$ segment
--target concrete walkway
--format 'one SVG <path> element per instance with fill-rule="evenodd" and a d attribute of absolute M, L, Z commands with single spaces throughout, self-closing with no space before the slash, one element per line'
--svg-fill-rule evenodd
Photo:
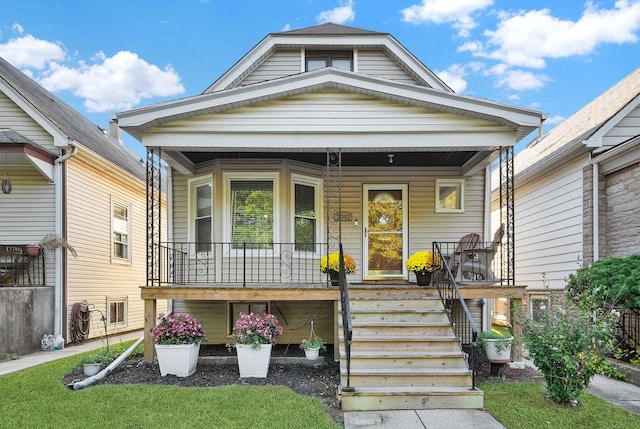
<path fill-rule="evenodd" d="M 463 429 L 504 429 L 505 427 L 486 411 L 480 410 L 461 410 L 438 409 L 434 410 L 407 410 L 352 412 L 344 412 L 344 429 L 362 429 L 366 428 L 381 429 Z M 588 392 L 614 404 L 640 415 L 640 387 L 624 382 L 598 375 L 592 380 Z M 63 350 L 39 352 L 24 356 L 19 359 L 0 362 L 0 376 L 18 371 L 38 365 L 99 348 L 103 346 L 103 340 L 94 340 L 78 345 L 67 346 Z M 110 338 L 110 344 L 114 344 L 131 339 L 137 339 L 141 337 L 142 331 L 134 332 Z"/>

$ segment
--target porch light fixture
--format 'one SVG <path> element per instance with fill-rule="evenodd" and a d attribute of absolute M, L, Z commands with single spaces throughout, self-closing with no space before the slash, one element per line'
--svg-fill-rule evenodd
<path fill-rule="evenodd" d="M 393 162 L 394 154 L 388 154 L 388 160 L 389 164 L 393 164 Z"/>
<path fill-rule="evenodd" d="M 10 194 L 12 190 L 12 187 L 10 179 L 7 172 L 8 170 L 8 154 L 9 153 L 5 152 L 5 176 L 2 182 L 1 187 L 4 194 Z"/>

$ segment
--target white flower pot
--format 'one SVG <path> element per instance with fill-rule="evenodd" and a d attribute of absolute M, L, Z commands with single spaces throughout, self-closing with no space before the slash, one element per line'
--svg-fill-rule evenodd
<path fill-rule="evenodd" d="M 101 368 L 101 364 L 97 363 L 92 363 L 90 364 L 83 364 L 83 369 L 85 377 L 86 376 L 91 376 L 95 375 L 99 372 Z"/>
<path fill-rule="evenodd" d="M 260 378 L 266 378 L 268 373 L 272 346 L 271 344 L 263 344 L 259 346 L 261 347 L 256 349 L 249 345 L 237 344 L 236 347 L 239 369 L 241 378 L 247 378 L 251 377 Z"/>
<path fill-rule="evenodd" d="M 308 348 L 304 350 L 305 352 L 306 358 L 309 360 L 314 360 L 318 359 L 319 355 L 320 349 L 319 347 L 315 348 Z"/>
<path fill-rule="evenodd" d="M 174 345 L 170 345 L 156 344 L 155 347 L 161 374 L 163 376 L 170 374 L 180 377 L 187 377 L 195 372 L 198 360 L 200 344 Z"/>
<path fill-rule="evenodd" d="M 511 358 L 511 343 L 513 339 L 512 337 L 507 339 L 484 339 L 483 341 L 485 342 L 484 347 L 487 358 L 489 362 L 494 363 L 506 363 L 510 362 Z M 508 340 L 508 345 L 500 347 L 500 351 L 497 350 L 497 343 L 504 343 Z"/>

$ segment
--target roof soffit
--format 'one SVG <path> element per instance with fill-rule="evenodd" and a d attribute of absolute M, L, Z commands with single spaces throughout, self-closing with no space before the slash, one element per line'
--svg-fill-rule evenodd
<path fill-rule="evenodd" d="M 362 94 L 392 102 L 486 120 L 514 129 L 518 140 L 528 134 L 541 124 L 542 114 L 536 111 L 502 104 L 486 100 L 395 82 L 331 68 L 326 68 L 311 72 L 214 93 L 206 94 L 117 114 L 119 125 L 136 138 L 141 139 L 145 131 L 165 123 L 248 106 L 254 104 L 327 89 L 335 89 L 346 92 Z"/>

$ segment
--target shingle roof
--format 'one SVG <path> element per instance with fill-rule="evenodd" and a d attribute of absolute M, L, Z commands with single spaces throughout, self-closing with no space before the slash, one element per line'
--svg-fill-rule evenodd
<path fill-rule="evenodd" d="M 293 35 L 355 35 L 360 34 L 364 35 L 387 34 L 373 31 L 330 23 L 325 23 L 319 25 L 281 32 L 272 34 Z"/>
<path fill-rule="evenodd" d="M 4 129 L 0 131 L 0 144 L 22 143 L 26 143 L 40 148 L 44 149 L 28 138 L 17 132 L 11 129 Z"/>
<path fill-rule="evenodd" d="M 564 147 L 589 138 L 604 124 L 636 97 L 640 94 L 640 68 L 638 68 L 585 106 L 544 135 L 539 141 L 535 141 L 528 147 L 516 156 L 515 161 L 516 174 L 537 163 L 546 157 Z"/>
<path fill-rule="evenodd" d="M 64 135 L 100 156 L 139 178 L 144 180 L 146 176 L 146 169 L 140 158 L 118 141 L 105 135 L 100 128 L 40 85 L 0 57 L 0 79 L 10 86 L 17 92 L 29 103 L 44 116 Z"/>

